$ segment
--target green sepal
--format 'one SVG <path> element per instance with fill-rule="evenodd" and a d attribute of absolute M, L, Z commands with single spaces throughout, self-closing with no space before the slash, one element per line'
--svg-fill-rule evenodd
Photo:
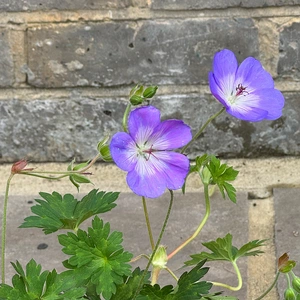
<path fill-rule="evenodd" d="M 144 100 L 144 98 L 136 95 L 135 94 L 131 96 L 130 99 L 130 103 L 134 106 L 136 106 L 142 104 Z"/>

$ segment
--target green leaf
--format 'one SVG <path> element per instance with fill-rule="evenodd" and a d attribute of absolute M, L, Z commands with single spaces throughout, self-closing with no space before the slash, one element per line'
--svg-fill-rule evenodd
<path fill-rule="evenodd" d="M 264 245 L 265 240 L 255 240 L 248 243 L 244 245 L 239 249 L 232 245 L 232 234 L 228 234 L 223 238 L 219 238 L 215 241 L 212 241 L 202 244 L 207 248 L 213 252 L 210 253 L 206 252 L 202 252 L 198 254 L 191 255 L 192 260 L 185 262 L 186 265 L 194 265 L 205 259 L 209 261 L 224 261 L 235 262 L 238 258 L 247 256 L 251 256 L 258 255 L 264 252 L 260 250 L 256 250 L 252 251 L 254 249 L 260 247 Z"/>
<path fill-rule="evenodd" d="M 137 300 L 174 300 L 184 300 L 182 299 L 196 300 L 201 299 L 202 296 L 208 293 L 213 284 L 205 281 L 199 281 L 208 271 L 209 268 L 202 268 L 205 262 L 206 261 L 202 261 L 190 271 L 182 274 L 178 281 L 178 285 L 174 288 L 170 285 L 160 288 L 157 284 L 153 286 L 146 284 L 141 291 L 139 297 L 138 295 Z"/>
<path fill-rule="evenodd" d="M 211 174 L 211 183 L 213 184 L 217 184 L 222 195 L 225 200 L 225 198 L 226 194 L 232 202 L 236 203 L 236 192 L 235 188 L 227 181 L 234 181 L 238 175 L 239 171 L 233 169 L 233 167 L 229 167 L 225 164 L 221 164 L 220 160 L 215 157 L 216 156 L 211 156 L 210 159 L 209 163 L 207 164 L 207 168 L 208 168 Z"/>
<path fill-rule="evenodd" d="M 200 299 L 203 294 L 208 294 L 213 284 L 205 281 L 198 281 L 208 272 L 209 268 L 206 267 L 202 268 L 206 260 L 203 260 L 194 267 L 191 271 L 183 273 L 179 279 L 177 291 L 174 296 L 174 300 L 188 299 L 192 300 L 196 300 Z"/>
<path fill-rule="evenodd" d="M 131 300 L 137 289 L 139 285 L 143 275 L 144 271 L 141 271 L 140 268 L 136 268 L 130 276 L 126 277 L 124 277 L 124 280 L 122 284 L 117 286 L 116 294 L 112 296 L 111 300 Z M 148 272 L 144 279 L 142 284 L 149 284 L 150 272 Z"/>
<path fill-rule="evenodd" d="M 38 199 L 35 200 L 38 204 L 32 207 L 31 210 L 36 216 L 30 216 L 26 218 L 20 228 L 28 228 L 33 227 L 42 228 L 46 235 L 61 229 L 69 229 L 76 230 L 80 224 L 91 216 L 109 211 L 117 205 L 113 203 L 118 197 L 119 193 L 113 192 L 99 192 L 95 189 L 85 196 L 79 202 L 72 194 L 67 194 L 63 196 L 56 192 L 50 194 L 41 192 L 40 195 L 44 200 Z"/>
<path fill-rule="evenodd" d="M 19 299 L 20 300 L 34 300 L 38 299 L 45 300 L 50 300 L 83 299 L 85 292 L 85 288 L 77 287 L 73 278 L 64 276 L 59 274 L 54 270 L 51 272 L 47 271 L 41 272 L 41 266 L 32 259 L 26 266 L 26 270 L 25 272 L 19 262 L 13 263 L 12 264 L 18 274 L 14 275 L 12 281 L 13 287 L 4 284 L 0 285 L 0 299 L 13 300 Z"/>
<path fill-rule="evenodd" d="M 121 232 L 114 232 L 110 233 L 110 227 L 109 223 L 103 224 L 103 221 L 96 216 L 92 222 L 92 227 L 88 228 L 88 232 L 79 229 L 77 235 L 70 232 L 66 234 L 60 235 L 58 237 L 60 244 L 64 246 L 63 251 L 66 254 L 71 256 L 67 262 L 71 265 L 76 266 L 78 272 L 84 272 L 83 276 L 89 279 L 96 287 L 98 295 L 102 294 L 104 299 L 110 299 L 117 290 L 117 285 L 123 284 L 123 276 L 131 276 L 129 261 L 132 259 L 132 254 L 128 252 L 125 252 L 121 244 L 123 240 Z"/>

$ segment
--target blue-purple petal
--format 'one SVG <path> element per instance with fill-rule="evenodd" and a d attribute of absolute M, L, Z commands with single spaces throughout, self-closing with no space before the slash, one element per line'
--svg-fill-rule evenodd
<path fill-rule="evenodd" d="M 212 95 L 226 108 L 230 107 L 229 106 L 228 101 L 227 103 L 226 97 L 224 93 L 221 89 L 217 84 L 215 80 L 214 75 L 212 72 L 209 72 L 209 84 Z"/>
<path fill-rule="evenodd" d="M 242 120 L 255 122 L 260 121 L 264 119 L 274 120 L 278 118 L 282 115 L 282 109 L 284 105 L 284 98 L 280 91 L 270 88 L 272 89 L 266 89 L 258 90 L 249 94 L 241 95 L 237 100 L 231 107 L 226 111 L 237 118 Z"/>
<path fill-rule="evenodd" d="M 128 127 L 129 133 L 137 144 L 142 144 L 147 141 L 149 137 L 153 132 L 156 126 L 160 124 L 160 111 L 156 108 L 152 106 L 145 106 L 136 109 L 131 112 L 128 119 Z"/>
<path fill-rule="evenodd" d="M 182 121 L 180 120 L 167 120 L 160 123 L 155 129 L 155 130 L 148 140 L 148 144 L 152 145 L 152 148 L 156 150 L 170 150 L 182 147 L 188 143 L 192 138 L 191 128 Z"/>
<path fill-rule="evenodd" d="M 186 175 L 187 176 L 189 169 L 189 159 L 185 156 L 178 153 L 166 151 L 158 151 L 150 155 L 148 160 L 142 159 L 144 158 L 139 159 L 134 169 L 127 174 L 127 183 L 129 186 L 136 194 L 150 198 L 156 198 L 162 195 L 167 187 L 172 190 L 179 189 L 183 186 Z"/>
<path fill-rule="evenodd" d="M 249 93 L 261 89 L 274 88 L 274 82 L 272 76 L 264 69 L 259 61 L 252 57 L 248 57 L 242 62 L 237 71 L 236 75 L 236 79 L 234 85 L 236 88 L 240 83 L 244 87 L 246 87 L 246 92 Z"/>
<path fill-rule="evenodd" d="M 137 159 L 136 154 L 135 147 L 135 143 L 130 135 L 124 132 L 120 132 L 115 134 L 112 138 L 110 145 L 110 151 L 112 158 L 116 164 L 119 168 L 125 171 L 129 171 L 133 169 L 135 167 Z"/>
<path fill-rule="evenodd" d="M 214 57 L 213 64 L 213 70 L 214 78 L 217 84 L 226 96 L 228 96 L 232 93 L 235 80 L 236 72 L 238 67 L 238 63 L 236 58 L 233 52 L 227 49 L 225 49 L 221 51 L 216 53 Z"/>

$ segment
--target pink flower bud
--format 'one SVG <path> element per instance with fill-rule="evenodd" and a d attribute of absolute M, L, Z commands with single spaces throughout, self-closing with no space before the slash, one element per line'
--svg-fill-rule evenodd
<path fill-rule="evenodd" d="M 23 159 L 13 164 L 11 169 L 11 173 L 14 174 L 20 173 L 22 171 L 29 171 L 33 170 L 33 168 L 25 169 L 24 169 L 27 165 L 28 164 L 27 160 Z"/>

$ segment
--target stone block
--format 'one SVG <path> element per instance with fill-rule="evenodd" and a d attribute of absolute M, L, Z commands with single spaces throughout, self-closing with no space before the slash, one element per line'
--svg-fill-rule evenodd
<path fill-rule="evenodd" d="M 12 51 L 9 40 L 9 34 L 8 30 L 0 28 L 0 51 L 1 55 L 0 62 L 1 67 L 0 80 L 0 87 L 6 87 L 11 86 L 14 82 L 14 67 Z"/>
<path fill-rule="evenodd" d="M 300 41 L 300 23 L 292 23 L 291 25 L 283 29 L 280 33 L 279 53 L 278 70 L 278 75 L 283 78 L 289 80 L 293 80 L 300 81 L 300 62 L 298 58 L 299 57 Z"/>
<path fill-rule="evenodd" d="M 99 98 L 92 96 L 79 96 L 70 98 L 26 101 L 11 99 L 0 102 L 0 113 L 1 117 L 0 130 L 0 162 L 11 162 L 23 158 L 38 162 L 49 161 L 71 161 L 74 157 L 78 160 L 89 160 L 96 154 L 96 148 L 98 141 L 108 133 L 113 134 L 118 131 L 122 130 L 122 118 L 126 105 L 125 98 Z M 204 133 L 189 149 L 189 156 L 193 158 L 204 153 L 215 154 L 223 158 L 244 157 L 258 158 L 264 156 L 300 155 L 300 108 L 297 94 L 286 94 L 286 105 L 281 118 L 275 121 L 264 121 L 257 123 L 244 122 L 224 113 L 209 125 Z M 162 120 L 171 118 L 182 119 L 191 127 L 194 133 L 202 126 L 207 119 L 221 109 L 221 105 L 209 95 L 190 94 L 186 95 L 162 95 L 158 95 L 152 103 L 162 111 Z"/>
<path fill-rule="evenodd" d="M 6 12 L 10 12 L 15 11 L 15 12 L 28 11 L 37 11 L 60 10 L 70 10 L 68 11 L 77 10 L 93 10 L 113 8 L 124 8 L 132 5 L 132 0 L 121 0 L 123 1 L 116 0 L 112 0 L 108 1 L 104 0 L 84 0 L 86 1 L 78 0 L 66 0 L 62 1 L 58 0 L 9 0 L 11 1 L 4 0 L 0 0 L 0 11 Z"/>
<path fill-rule="evenodd" d="M 211 19 L 209 20 L 169 20 L 130 22 L 109 22 L 82 25 L 76 24 L 38 27 L 29 29 L 28 36 L 28 65 L 30 73 L 28 80 L 29 84 L 38 87 L 110 86 L 125 85 L 143 82 L 143 83 L 160 85 L 169 84 L 192 84 L 207 83 L 208 72 L 211 68 L 214 52 L 224 48 L 229 48 L 235 52 L 240 61 L 248 56 L 258 56 L 258 34 L 257 29 L 251 19 Z"/>
<path fill-rule="evenodd" d="M 242 7 L 249 8 L 283 6 L 296 5 L 300 4 L 300 0 L 251 0 L 253 1 L 245 0 L 232 0 L 222 1 L 214 0 L 210 1 L 202 0 L 189 0 L 185 1 L 179 0 L 152 0 L 151 4 L 151 8 L 159 10 L 163 9 L 168 10 L 190 10 L 213 9 L 224 9 L 234 7 Z"/>

